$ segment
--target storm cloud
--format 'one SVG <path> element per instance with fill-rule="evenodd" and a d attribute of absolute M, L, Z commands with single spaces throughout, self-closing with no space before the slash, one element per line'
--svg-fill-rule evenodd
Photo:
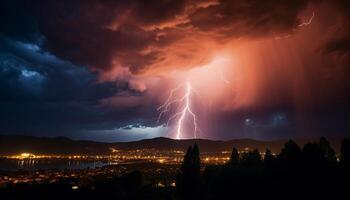
<path fill-rule="evenodd" d="M 78 64 L 86 65 L 104 70 L 115 67 L 119 64 L 130 68 L 132 72 L 140 72 L 157 64 L 164 55 L 164 51 L 176 43 L 188 42 L 186 39 L 198 34 L 204 37 L 209 37 L 220 42 L 234 38 L 245 37 L 256 37 L 271 36 L 291 33 L 297 29 L 300 22 L 299 14 L 308 5 L 309 1 L 302 0 L 294 1 L 278 1 L 270 0 L 263 3 L 255 0 L 243 1 L 195 1 L 191 0 L 171 1 L 156 0 L 152 1 L 97 1 L 91 0 L 82 2 L 76 0 L 72 1 L 42 1 L 33 5 L 32 2 L 27 2 L 33 13 L 38 19 L 38 28 L 47 40 L 44 47 L 60 57 Z M 180 54 L 176 59 L 181 59 Z"/>

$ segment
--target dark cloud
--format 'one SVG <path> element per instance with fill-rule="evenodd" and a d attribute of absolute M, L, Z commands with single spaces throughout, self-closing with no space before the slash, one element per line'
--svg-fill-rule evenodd
<path fill-rule="evenodd" d="M 15 0 L 16 1 L 5 0 L 0 2 L 0 11 L 1 15 L 0 20 L 0 34 L 10 35 L 12 37 L 18 39 L 22 41 L 31 41 L 31 42 L 35 41 L 37 42 L 43 39 L 42 36 L 38 30 L 38 22 L 36 18 L 31 14 L 30 10 L 26 8 L 23 4 L 23 2 Z"/>
<path fill-rule="evenodd" d="M 126 90 L 128 87 L 118 88 L 115 83 L 105 83 L 97 84 L 96 74 L 93 74 L 84 68 L 73 65 L 66 61 L 61 60 L 47 52 L 42 52 L 39 46 L 28 43 L 24 43 L 9 39 L 3 38 L 0 42 L 3 46 L 0 48 L 1 58 L 1 74 L 3 83 L 1 89 L 3 93 L 0 100 L 25 101 L 29 99 L 38 99 L 52 101 L 85 101 L 98 100 L 104 97 L 108 97 L 114 95 L 120 90 Z"/>
<path fill-rule="evenodd" d="M 73 64 L 69 61 L 60 59 L 42 47 L 40 42 L 27 39 L 21 36 L 14 36 L 3 30 L 0 42 L 0 120 L 1 134 L 13 134 L 48 135 L 71 135 L 77 131 L 88 130 L 113 129 L 122 126 L 124 126 L 134 121 L 138 122 L 141 120 L 135 120 L 135 115 L 146 118 L 149 113 L 140 111 L 138 107 L 129 108 L 117 107 L 111 107 L 107 105 L 102 105 L 101 101 L 106 98 L 112 97 L 121 93 L 126 93 L 131 96 L 139 95 L 137 91 L 130 89 L 128 83 L 124 81 L 103 82 L 99 82 L 97 78 L 98 74 L 90 71 L 85 67 L 80 66 Z M 29 31 L 28 35 L 32 35 Z"/>
<path fill-rule="evenodd" d="M 146 1 L 84 1 L 83 3 L 79 1 L 44 1 L 39 4 L 31 5 L 35 14 L 38 18 L 40 31 L 44 34 L 47 39 L 46 48 L 62 58 L 70 60 L 76 63 L 109 70 L 114 67 L 117 63 L 135 70 L 154 61 L 154 56 L 157 52 L 145 53 L 140 52 L 157 43 L 163 43 L 167 41 L 165 39 L 161 41 L 157 37 L 158 31 L 154 30 L 150 31 L 145 30 L 143 26 L 152 25 L 173 19 L 183 7 L 184 2 L 164 1 L 156 1 L 152 2 Z"/>
<path fill-rule="evenodd" d="M 327 37 L 320 49 L 321 51 L 322 52 L 327 54 L 332 53 L 340 54 L 340 55 L 349 53 L 350 51 L 350 23 L 349 25 L 350 15 L 349 11 L 350 9 L 350 2 L 346 0 L 336 0 L 330 2 L 330 7 L 331 7 L 335 10 L 334 13 L 335 17 L 336 15 L 336 19 L 334 23 L 331 27 Z"/>
<path fill-rule="evenodd" d="M 240 0 L 222 0 L 217 4 L 211 5 L 207 7 L 198 9 L 190 15 L 191 23 L 194 26 L 204 31 L 211 31 L 219 33 L 224 37 L 228 37 L 234 35 L 239 37 L 244 36 L 264 36 L 273 34 L 276 35 L 284 33 L 290 33 L 295 30 L 300 22 L 298 16 L 301 11 L 308 5 L 309 1 L 307 0 L 287 1 L 289 0 L 281 1 L 270 0 L 262 2 L 258 0 L 238 1 Z"/>
<path fill-rule="evenodd" d="M 28 3 L 34 15 L 38 17 L 39 29 L 47 39 L 46 47 L 58 56 L 78 64 L 86 65 L 105 70 L 111 69 L 119 64 L 128 67 L 134 72 L 138 72 L 160 61 L 158 57 L 162 57 L 162 50 L 180 40 L 191 36 L 196 32 L 201 31 L 213 36 L 225 39 L 232 39 L 232 37 L 263 36 L 292 32 L 300 22 L 298 15 L 308 4 L 307 0 L 289 1 L 278 1 L 272 0 L 261 2 L 256 0 L 242 1 L 220 1 L 214 4 L 209 2 L 188 0 L 174 1 L 155 0 L 149 1 L 97 1 L 91 0 L 82 2 L 76 0 L 72 1 L 43 1 L 39 3 Z"/>
<path fill-rule="evenodd" d="M 127 6 L 133 10 L 132 12 L 136 20 L 142 24 L 147 25 L 157 25 L 163 22 L 172 21 L 173 19 L 179 15 L 183 14 L 188 3 L 188 0 L 168 1 L 170 0 L 150 0 L 148 1 L 139 0 L 135 1 L 129 1 L 131 2 L 129 6 Z"/>
<path fill-rule="evenodd" d="M 148 111 L 154 107 L 144 110 L 140 104 L 130 107 L 112 106 L 101 103 L 105 99 L 116 97 L 121 93 L 127 96 L 140 96 L 139 92 L 131 88 L 127 80 L 118 80 L 99 82 L 98 77 L 98 72 L 92 72 L 89 67 L 95 62 L 102 66 L 102 62 L 106 57 L 100 58 L 96 56 L 99 52 L 109 54 L 109 44 L 122 43 L 130 45 L 130 48 L 139 48 L 140 43 L 147 41 L 147 36 L 143 37 L 134 26 L 124 27 L 122 33 L 105 30 L 101 35 L 98 25 L 87 22 L 85 26 L 86 35 L 77 34 L 82 38 L 76 38 L 77 32 L 84 31 L 77 29 L 68 29 L 67 35 L 61 32 L 59 23 L 52 23 L 57 27 L 38 26 L 39 22 L 51 24 L 50 20 L 56 20 L 57 15 L 63 15 L 62 11 L 75 15 L 71 16 L 65 15 L 66 19 L 83 14 L 58 9 L 55 16 L 46 13 L 48 18 L 44 20 L 32 15 L 34 10 L 30 2 L 22 1 L 3 1 L 1 8 L 2 13 L 0 35 L 0 107 L 1 111 L 0 120 L 1 134 L 60 135 L 69 135 L 84 130 L 110 130 L 133 123 L 154 124 L 146 119 L 155 114 Z M 97 60 L 81 59 L 79 55 L 80 48 L 86 51 L 84 56 L 91 56 Z M 107 25 L 112 18 L 102 16 L 96 21 L 102 25 L 104 19 Z M 57 41 L 53 40 L 57 31 L 65 37 Z M 77 42 L 66 46 L 70 41 L 63 41 L 69 38 L 69 34 L 74 34 L 73 42 Z M 141 35 L 136 36 L 137 41 L 129 41 L 133 33 Z M 56 1 L 51 6 L 59 6 L 60 2 Z M 48 11 L 53 11 L 48 4 L 46 4 Z M 73 6 L 76 2 L 72 2 L 72 8 L 79 8 Z M 46 31 L 53 34 L 45 35 Z M 85 6 L 89 7 L 88 1 Z M 91 47 L 94 50 L 88 51 Z M 82 28 L 77 24 L 77 28 Z"/>
<path fill-rule="evenodd" d="M 350 51 L 350 38 L 339 38 L 335 39 L 331 39 L 333 40 L 327 42 L 327 44 L 323 46 L 323 50 L 322 48 L 323 53 L 338 53 L 342 54 L 346 53 Z"/>

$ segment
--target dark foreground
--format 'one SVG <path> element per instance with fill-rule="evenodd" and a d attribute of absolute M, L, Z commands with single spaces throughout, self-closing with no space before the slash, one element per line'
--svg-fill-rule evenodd
<path fill-rule="evenodd" d="M 350 140 L 343 140 L 340 155 L 337 156 L 325 138 L 321 138 L 318 143 L 308 143 L 301 148 L 292 141 L 287 142 L 278 155 L 272 155 L 268 149 L 262 157 L 257 150 L 241 154 L 233 147 L 230 161 L 224 165 L 210 165 L 201 170 L 201 165 L 198 146 L 189 147 L 182 164 L 174 175 L 177 185 L 162 185 L 149 180 L 153 178 L 146 176 L 140 171 L 136 170 L 122 176 L 107 175 L 96 177 L 86 182 L 77 183 L 75 187 L 70 180 L 64 179 L 52 183 L 8 185 L 0 188 L 0 199 L 7 199 L 254 199 L 268 198 L 273 199 L 300 199 L 304 198 L 315 199 L 350 199 Z"/>

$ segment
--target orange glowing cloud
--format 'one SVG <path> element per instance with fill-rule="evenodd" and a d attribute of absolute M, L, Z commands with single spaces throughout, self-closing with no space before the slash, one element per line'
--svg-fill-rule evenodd
<path fill-rule="evenodd" d="M 262 3 L 254 0 L 248 1 L 229 0 L 207 1 L 186 0 L 176 1 L 155 1 L 107 2 L 89 1 L 79 7 L 75 18 L 63 14 L 66 6 L 57 2 L 53 5 L 45 5 L 46 9 L 37 14 L 45 16 L 40 26 L 47 39 L 50 50 L 59 56 L 76 63 L 83 64 L 98 73 L 101 82 L 115 82 L 122 85 L 148 100 L 160 104 L 167 97 L 169 90 L 180 83 L 189 80 L 202 96 L 208 107 L 219 108 L 224 111 L 250 107 L 260 109 L 273 106 L 280 107 L 292 104 L 298 106 L 307 105 L 325 90 L 329 94 L 336 92 L 344 92 L 340 85 L 344 83 L 344 79 L 336 80 L 326 77 L 333 73 L 341 74 L 348 60 L 348 54 L 339 59 L 322 53 L 335 52 L 347 52 L 347 46 L 327 43 L 333 39 L 334 29 L 341 30 L 341 41 L 347 40 L 348 26 L 343 22 L 349 15 L 342 13 L 340 22 L 338 14 L 334 14 L 341 6 L 337 3 L 306 1 L 279 1 L 269 0 Z M 128 102 L 129 98 L 115 96 L 114 105 L 124 105 L 117 100 Z M 323 68 L 319 65 L 326 66 L 338 65 L 337 69 Z M 323 86 L 322 91 L 317 85 Z M 323 31 L 327 37 L 322 36 Z M 57 23 L 46 23 L 53 21 Z"/>

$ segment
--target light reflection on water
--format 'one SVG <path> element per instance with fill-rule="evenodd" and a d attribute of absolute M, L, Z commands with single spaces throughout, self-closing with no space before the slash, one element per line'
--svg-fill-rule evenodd
<path fill-rule="evenodd" d="M 59 159 L 25 159 L 21 160 L 11 159 L 1 159 L 0 162 L 0 170 L 8 171 L 25 170 L 32 170 L 55 169 L 84 169 L 91 168 L 91 169 L 111 164 L 110 162 L 106 161 L 101 161 L 87 160 L 89 161 L 81 160 Z"/>

